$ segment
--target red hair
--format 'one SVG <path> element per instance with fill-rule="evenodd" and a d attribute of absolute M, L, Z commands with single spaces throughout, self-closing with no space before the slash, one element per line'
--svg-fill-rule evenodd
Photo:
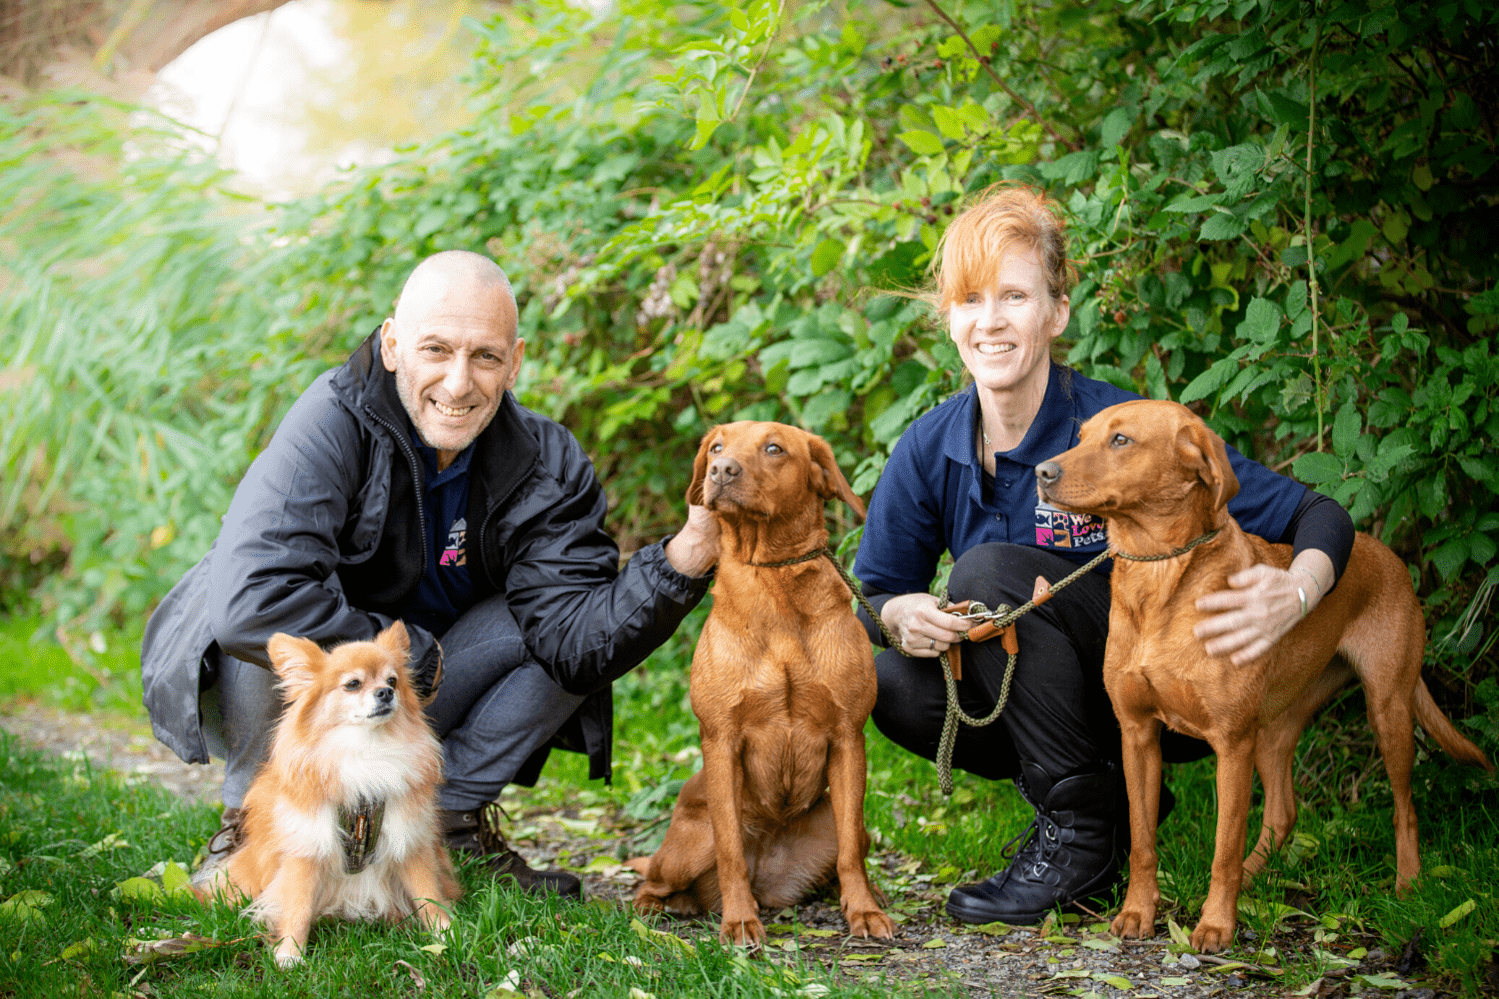
<path fill-rule="evenodd" d="M 987 189 L 947 227 L 934 253 L 932 269 L 936 287 L 936 307 L 943 312 L 971 292 L 988 289 L 999 260 L 1008 252 L 1016 249 L 1036 253 L 1053 300 L 1066 296 L 1077 274 L 1067 259 L 1066 225 L 1060 205 L 1042 192 L 1023 184 L 1002 182 Z"/>

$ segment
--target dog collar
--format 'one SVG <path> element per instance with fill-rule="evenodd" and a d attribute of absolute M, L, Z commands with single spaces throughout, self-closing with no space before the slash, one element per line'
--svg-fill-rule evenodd
<path fill-rule="evenodd" d="M 751 566 L 768 568 L 783 567 L 810 561 L 823 555 L 828 555 L 829 559 L 834 559 L 831 551 L 825 546 L 814 550 L 804 555 L 781 561 L 769 563 L 761 563 L 751 562 L 745 563 Z"/>
<path fill-rule="evenodd" d="M 1115 548 L 1111 553 L 1116 557 L 1131 561 L 1141 562 L 1158 561 L 1169 559 L 1188 553 L 1195 548 L 1212 540 L 1217 537 L 1222 529 L 1215 529 L 1167 553 L 1151 555 L 1134 555 Z"/>
<path fill-rule="evenodd" d="M 348 874 L 357 874 L 367 866 L 375 851 L 381 828 L 386 803 L 383 799 L 372 801 L 361 796 L 355 807 L 339 806 L 339 835 L 344 855 L 344 871 Z"/>

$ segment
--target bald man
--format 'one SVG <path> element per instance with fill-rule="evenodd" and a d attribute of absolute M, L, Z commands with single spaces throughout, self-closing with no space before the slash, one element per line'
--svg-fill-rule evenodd
<path fill-rule="evenodd" d="M 611 683 L 664 642 L 703 594 L 717 553 L 716 526 L 704 508 L 691 508 L 682 532 L 640 550 L 620 569 L 618 548 L 603 527 L 607 500 L 582 449 L 567 429 L 519 405 L 511 393 L 525 356 L 511 287 L 500 268 L 483 255 L 451 250 L 421 261 L 404 286 L 394 313 L 339 367 L 322 375 L 300 397 L 239 485 L 212 549 L 166 596 L 148 624 L 142 650 L 145 698 L 157 737 L 189 763 L 226 758 L 222 823 L 195 878 L 204 879 L 241 842 L 241 805 L 281 708 L 265 645 L 279 631 L 324 644 L 370 638 L 399 618 L 412 636 L 412 674 L 446 754 L 440 804 L 450 847 L 532 891 L 581 897 L 580 881 L 566 872 L 533 870 L 504 842 L 489 806 L 508 783 L 533 784 L 552 746 L 587 752 L 593 778 L 610 775 Z"/>

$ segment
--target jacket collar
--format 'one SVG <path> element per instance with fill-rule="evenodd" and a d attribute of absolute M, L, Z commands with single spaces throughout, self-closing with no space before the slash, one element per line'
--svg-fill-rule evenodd
<path fill-rule="evenodd" d="M 475 441 L 471 474 L 476 474 L 482 481 L 487 513 L 496 504 L 505 500 L 531 472 L 540 455 L 540 442 L 526 424 L 522 409 L 511 392 L 506 391 L 494 418 Z M 356 408 L 368 412 L 384 430 L 409 426 L 409 417 L 400 401 L 393 373 L 386 370 L 379 355 L 379 331 L 378 327 L 356 350 L 337 377 L 352 394 Z M 399 450 L 401 441 L 395 441 Z"/>
<path fill-rule="evenodd" d="M 1020 444 L 1009 452 L 999 452 L 1004 459 L 1021 465 L 1034 466 L 1056 456 L 1074 445 L 1079 422 L 1076 416 L 1076 401 L 1071 391 L 1071 370 L 1054 363 L 1050 367 L 1047 388 L 1040 408 Z M 957 413 L 947 427 L 942 440 L 943 454 L 951 460 L 974 467 L 975 477 L 979 475 L 978 456 L 974 444 L 977 432 L 978 409 L 976 386 L 970 384 L 961 395 Z"/>

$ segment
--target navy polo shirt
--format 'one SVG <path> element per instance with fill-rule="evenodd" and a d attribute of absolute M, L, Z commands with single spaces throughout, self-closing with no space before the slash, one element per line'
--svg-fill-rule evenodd
<path fill-rule="evenodd" d="M 402 619 L 420 626 L 437 636 L 444 634 L 462 613 L 474 604 L 474 589 L 467 564 L 468 542 L 467 510 L 469 494 L 469 470 L 473 452 L 473 445 L 462 450 L 448 467 L 438 472 L 436 450 L 423 444 L 413 430 L 411 437 L 424 469 L 419 487 L 427 536 L 425 540 L 425 570 L 415 590 L 407 596 L 401 609 Z"/>
<path fill-rule="evenodd" d="M 976 388 L 972 385 L 913 422 L 896 444 L 873 495 L 854 568 L 855 575 L 872 591 L 893 594 L 927 592 L 944 549 L 955 559 L 977 544 L 1000 542 L 1037 546 L 1082 565 L 1108 545 L 1102 518 L 1060 511 L 1038 499 L 1034 467 L 1077 445 L 1081 423 L 1108 406 L 1142 397 L 1053 364 L 1041 408 L 1021 443 L 1009 452 L 996 452 L 992 482 L 980 463 L 974 445 L 978 418 Z M 1229 459 L 1241 487 L 1228 509 L 1246 531 L 1279 541 L 1306 493 L 1306 486 L 1276 473 L 1228 448 Z"/>

